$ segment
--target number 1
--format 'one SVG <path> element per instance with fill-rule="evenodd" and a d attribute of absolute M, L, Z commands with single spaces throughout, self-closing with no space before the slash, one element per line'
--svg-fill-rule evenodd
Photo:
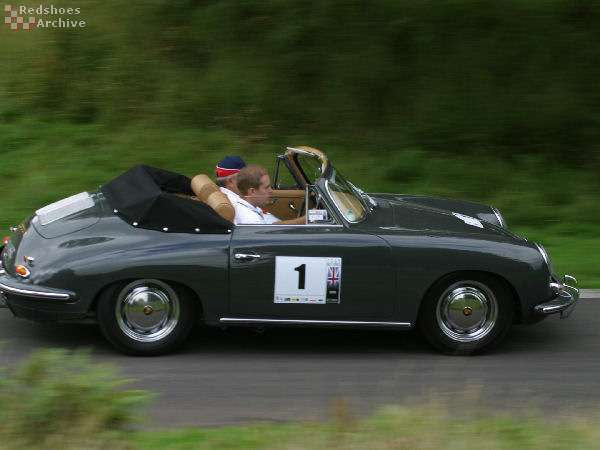
<path fill-rule="evenodd" d="M 298 271 L 299 275 L 298 285 L 298 289 L 305 289 L 305 280 L 306 264 L 301 264 L 301 265 L 293 269 L 296 271 Z"/>

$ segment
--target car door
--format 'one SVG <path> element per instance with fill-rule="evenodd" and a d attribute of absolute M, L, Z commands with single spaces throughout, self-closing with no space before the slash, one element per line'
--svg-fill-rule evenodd
<path fill-rule="evenodd" d="M 386 242 L 379 237 L 339 225 L 308 224 L 304 225 L 239 225 L 234 228 L 230 250 L 230 296 L 229 313 L 233 317 L 324 320 L 364 320 L 375 321 L 388 319 L 393 315 L 395 304 L 395 272 L 392 252 Z"/>

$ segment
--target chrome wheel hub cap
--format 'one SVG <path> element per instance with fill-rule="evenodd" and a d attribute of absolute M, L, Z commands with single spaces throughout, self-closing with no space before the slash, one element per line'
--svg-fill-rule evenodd
<path fill-rule="evenodd" d="M 438 302 L 437 313 L 437 323 L 444 334 L 454 340 L 462 342 L 470 342 L 480 340 L 492 330 L 497 321 L 497 301 L 492 291 L 486 285 L 473 281 L 452 285 L 443 293 Z"/>
<path fill-rule="evenodd" d="M 119 328 L 129 337 L 140 342 L 152 342 L 160 340 L 172 332 L 178 322 L 179 316 L 179 302 L 176 294 L 170 286 L 157 280 L 142 280 L 130 284 L 122 290 L 116 305 L 116 317 Z"/>

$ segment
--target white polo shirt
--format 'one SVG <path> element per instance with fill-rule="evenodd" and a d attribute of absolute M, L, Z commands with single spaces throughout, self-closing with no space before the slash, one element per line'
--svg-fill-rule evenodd
<path fill-rule="evenodd" d="M 219 190 L 227 196 L 232 205 L 235 205 L 236 201 L 240 198 L 238 194 L 224 187 L 219 187 Z"/>
<path fill-rule="evenodd" d="M 280 220 L 277 217 L 263 210 L 259 207 L 252 205 L 245 200 L 238 196 L 236 200 L 232 201 L 235 211 L 234 224 L 271 224 Z"/>

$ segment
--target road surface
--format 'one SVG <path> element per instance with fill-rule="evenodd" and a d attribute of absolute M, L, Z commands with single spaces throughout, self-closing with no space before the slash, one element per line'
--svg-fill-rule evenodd
<path fill-rule="evenodd" d="M 416 332 L 348 331 L 304 329 L 272 329 L 261 335 L 249 329 L 215 329 L 197 328 L 183 348 L 175 354 L 150 358 L 127 357 L 116 353 L 105 341 L 95 325 L 58 324 L 41 324 L 13 318 L 8 309 L 0 309 L 0 366 L 14 367 L 33 350 L 43 347 L 64 348 L 90 347 L 97 362 L 113 361 L 120 367 L 122 375 L 138 379 L 129 388 L 152 390 L 160 395 L 143 414 L 151 419 L 145 426 L 169 428 L 185 425 L 211 427 L 254 422 L 322 421 L 330 417 L 332 405 L 345 402 L 349 414 L 364 415 L 386 404 L 439 402 L 454 410 L 471 409 L 487 411 L 535 412 L 547 415 L 583 413 L 600 407 L 600 295 L 595 298 L 582 299 L 569 319 L 561 320 L 555 316 L 532 326 L 514 326 L 503 343 L 490 354 L 473 357 L 454 357 L 438 354 L 429 347 Z"/>

